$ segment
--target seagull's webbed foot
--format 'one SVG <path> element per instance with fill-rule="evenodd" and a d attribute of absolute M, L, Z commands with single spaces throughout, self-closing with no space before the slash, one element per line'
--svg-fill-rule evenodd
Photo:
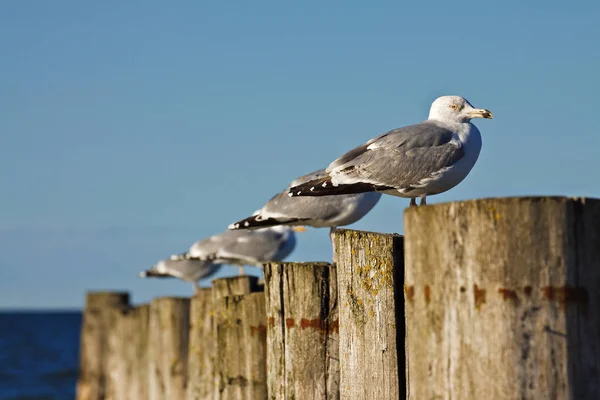
<path fill-rule="evenodd" d="M 420 199 L 420 206 L 427 205 L 426 200 L 426 196 L 421 196 Z"/>
<path fill-rule="evenodd" d="M 416 200 L 415 198 L 411 198 L 410 201 L 409 207 L 417 206 Z"/>

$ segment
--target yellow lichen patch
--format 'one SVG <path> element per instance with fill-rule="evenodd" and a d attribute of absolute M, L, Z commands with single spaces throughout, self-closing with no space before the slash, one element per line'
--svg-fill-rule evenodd
<path fill-rule="evenodd" d="M 359 275 L 362 279 L 361 282 L 363 289 L 373 296 L 377 296 L 382 289 L 387 288 L 393 288 L 393 267 L 390 262 L 384 262 L 380 259 L 376 259 L 374 263 L 370 264 L 358 269 Z"/>
<path fill-rule="evenodd" d="M 498 222 L 500 219 L 501 218 L 500 215 L 495 207 L 491 206 L 489 209 L 492 217 L 494 220 L 494 221 Z"/>

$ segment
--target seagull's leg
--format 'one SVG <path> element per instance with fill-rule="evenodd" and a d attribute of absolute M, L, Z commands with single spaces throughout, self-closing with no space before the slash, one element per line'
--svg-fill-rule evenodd
<path fill-rule="evenodd" d="M 421 197 L 420 195 L 420 206 L 426 205 L 427 204 L 426 201 L 426 195 L 422 195 Z"/>
<path fill-rule="evenodd" d="M 240 276 L 244 275 L 244 267 L 243 265 L 239 267 L 239 270 Z"/>
<path fill-rule="evenodd" d="M 200 292 L 200 288 L 198 282 L 199 281 L 194 281 L 193 286 L 194 284 L 194 294 L 198 294 Z"/>
<path fill-rule="evenodd" d="M 409 207 L 416 206 L 417 206 L 416 200 L 415 198 L 411 198 L 410 202 Z"/>

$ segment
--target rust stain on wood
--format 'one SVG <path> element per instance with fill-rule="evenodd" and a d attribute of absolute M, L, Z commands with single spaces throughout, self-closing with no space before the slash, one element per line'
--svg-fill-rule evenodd
<path fill-rule="evenodd" d="M 505 301 L 510 299 L 511 300 L 518 301 L 517 291 L 513 290 L 504 288 L 499 288 L 498 291 L 499 293 Z"/>
<path fill-rule="evenodd" d="M 268 328 L 264 325 L 260 325 L 256 326 L 250 326 L 250 330 L 251 336 L 253 336 L 257 334 L 266 334 L 266 329 Z"/>
<path fill-rule="evenodd" d="M 300 328 L 303 329 L 311 328 L 317 330 L 323 330 L 323 327 L 322 320 L 318 318 L 312 319 L 308 319 L 302 318 L 300 321 Z"/>
<path fill-rule="evenodd" d="M 530 296 L 531 296 L 532 291 L 532 287 L 530 286 L 525 286 L 523 290 L 524 290 L 525 295 L 529 297 Z"/>
<path fill-rule="evenodd" d="M 297 325 L 295 319 L 291 318 L 286 318 L 286 326 L 288 329 L 293 328 L 307 329 L 311 329 L 323 333 L 337 333 L 339 330 L 339 322 L 337 319 L 332 321 L 328 324 L 320 318 L 309 319 L 305 318 L 300 319 L 299 323 Z"/>
<path fill-rule="evenodd" d="M 426 303 L 429 304 L 431 296 L 431 290 L 429 286 L 430 285 L 425 285 L 424 288 L 424 298 Z"/>
<path fill-rule="evenodd" d="M 573 302 L 587 304 L 589 301 L 589 295 L 587 291 L 584 287 L 575 287 L 568 285 L 555 287 L 551 286 L 547 286 L 542 288 L 542 293 L 544 297 L 551 301 L 557 301 L 562 304 L 564 304 L 567 302 Z"/>
<path fill-rule="evenodd" d="M 486 302 L 486 290 L 484 289 L 479 289 L 479 287 L 475 284 L 474 286 L 473 284 L 474 298 L 475 307 L 478 311 L 482 305 Z"/>
<path fill-rule="evenodd" d="M 404 289 L 404 290 L 406 297 L 406 299 L 409 301 L 413 301 L 414 297 L 414 286 L 406 286 L 405 284 Z"/>
<path fill-rule="evenodd" d="M 275 318 L 273 317 L 269 317 L 267 321 L 267 325 L 270 327 L 274 327 L 275 325 Z"/>

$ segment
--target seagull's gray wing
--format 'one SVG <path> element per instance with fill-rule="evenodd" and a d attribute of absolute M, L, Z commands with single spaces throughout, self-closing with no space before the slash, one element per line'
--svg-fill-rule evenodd
<path fill-rule="evenodd" d="M 340 197 L 323 197 L 319 199 L 306 197 L 302 198 L 290 198 L 288 194 L 289 188 L 311 181 L 329 176 L 324 168 L 299 177 L 291 182 L 287 189 L 281 193 L 275 196 L 265 204 L 261 213 L 271 217 L 280 216 L 283 220 L 285 217 L 300 222 L 303 220 L 324 220 L 333 219 L 341 213 L 343 200 L 350 201 L 354 201 L 354 196 L 344 198 Z"/>
<path fill-rule="evenodd" d="M 354 200 L 354 194 L 349 197 L 330 196 L 317 198 L 306 197 L 298 198 L 290 198 L 287 190 L 276 196 L 266 203 L 261 211 L 261 215 L 271 218 L 275 218 L 281 221 L 296 222 L 301 223 L 307 220 L 330 220 L 340 215 L 344 210 L 344 203 L 349 202 Z"/>
<path fill-rule="evenodd" d="M 213 264 L 209 261 L 196 259 L 187 259 L 185 260 L 168 260 L 166 263 L 172 274 L 188 281 L 196 281 L 209 276 L 216 272 L 221 266 Z"/>
<path fill-rule="evenodd" d="M 320 169 L 318 170 L 304 175 L 299 177 L 291 182 L 288 186 L 288 189 L 294 186 L 296 186 L 307 182 L 310 181 L 321 178 L 327 175 L 327 173 L 325 169 Z"/>
<path fill-rule="evenodd" d="M 243 232 L 246 234 L 240 236 L 234 241 L 228 244 L 219 250 L 218 258 L 232 264 L 258 264 L 269 261 L 279 261 L 289 253 L 289 251 L 282 255 L 282 249 L 289 245 L 288 241 L 293 239 L 293 232 L 291 235 L 276 231 L 267 228 L 267 229 L 251 231 L 231 231 L 234 232 Z"/>
<path fill-rule="evenodd" d="M 236 241 L 238 237 L 242 236 L 244 232 L 228 231 L 223 232 L 212 236 L 208 238 L 195 242 L 190 248 L 187 254 L 187 257 L 210 260 L 214 260 L 218 258 L 218 254 L 221 249 Z"/>
<path fill-rule="evenodd" d="M 146 271 L 146 276 L 153 276 L 157 277 L 164 276 L 173 276 L 188 281 L 197 281 L 213 274 L 221 267 L 206 260 L 193 259 L 181 259 L 177 260 L 173 259 L 169 259 L 160 261 L 162 269 L 166 272 L 162 273 L 157 273 L 156 268 Z"/>
<path fill-rule="evenodd" d="M 234 223 L 230 225 L 230 229 L 255 229 L 272 226 L 281 225 L 314 225 L 315 222 L 319 222 L 318 226 L 328 226 L 327 221 L 332 220 L 345 211 L 344 206 L 345 204 L 356 200 L 355 196 L 343 197 L 326 197 L 318 199 L 306 197 L 300 198 L 290 198 L 288 194 L 288 188 L 317 179 L 328 176 L 324 168 L 299 177 L 291 182 L 287 189 L 271 198 L 263 207 L 258 215 L 254 215 Z"/>
<path fill-rule="evenodd" d="M 331 163 L 327 170 L 331 177 L 333 183 L 348 184 L 363 182 L 400 189 L 408 192 L 441 171 L 451 166 L 464 156 L 464 149 L 458 141 L 452 140 L 454 136 L 453 132 L 429 121 L 419 124 L 393 130 L 368 142 L 364 145 L 353 150 Z"/>

